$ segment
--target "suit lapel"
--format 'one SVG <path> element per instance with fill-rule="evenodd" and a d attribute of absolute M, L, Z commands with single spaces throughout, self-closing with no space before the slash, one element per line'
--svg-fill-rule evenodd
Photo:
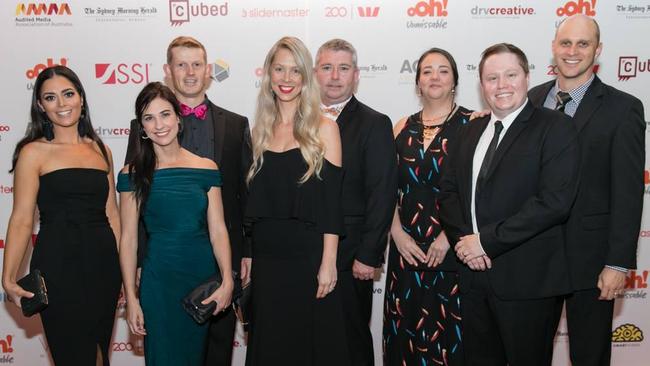
<path fill-rule="evenodd" d="M 490 116 L 486 116 L 474 121 L 470 121 L 468 130 L 461 143 L 463 147 L 463 152 L 461 156 L 465 156 L 463 166 L 456 168 L 463 173 L 459 176 L 458 183 L 463 185 L 459 187 L 459 192 L 466 192 L 466 196 L 464 198 L 465 206 L 465 212 L 471 213 L 472 178 L 473 168 L 473 161 L 476 148 L 481 136 L 487 127 L 490 120 Z M 469 220 L 468 222 L 471 222 L 471 216 Z"/>
<path fill-rule="evenodd" d="M 529 94 L 529 99 L 533 105 L 539 108 L 543 108 L 546 99 L 551 89 L 555 84 L 555 79 L 543 84 L 539 88 L 534 88 Z"/>
<path fill-rule="evenodd" d="M 578 133 L 582 130 L 589 121 L 592 120 L 591 116 L 598 110 L 602 103 L 602 97 L 604 93 L 603 84 L 597 76 L 596 76 L 582 99 L 574 116 L 573 119 L 576 125 Z"/>
<path fill-rule="evenodd" d="M 534 108 L 529 100 L 528 103 L 513 122 L 506 132 L 506 133 L 496 149 L 495 154 L 485 178 L 485 182 L 489 179 L 497 166 L 510 147 L 527 125 L 527 122 L 533 114 Z"/>
<path fill-rule="evenodd" d="M 210 110 L 214 128 L 214 161 L 221 167 L 221 161 L 223 149 L 225 133 L 226 121 L 223 111 L 210 101 Z"/>
<path fill-rule="evenodd" d="M 357 109 L 359 103 L 353 94 L 350 100 L 345 106 L 336 120 L 337 123 L 341 132 L 345 129 L 349 123 L 348 122 L 352 120 L 352 117 Z"/>

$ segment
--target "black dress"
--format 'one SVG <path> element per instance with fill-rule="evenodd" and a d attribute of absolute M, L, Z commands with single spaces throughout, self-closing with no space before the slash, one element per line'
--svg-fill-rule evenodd
<path fill-rule="evenodd" d="M 56 365 L 73 366 L 95 365 L 98 349 L 102 351 L 103 365 L 109 365 L 108 347 L 112 334 L 115 312 L 121 284 L 121 277 L 115 237 L 107 218 L 105 210 L 109 187 L 107 174 L 104 170 L 83 168 L 65 168 L 41 175 L 37 200 L 40 216 L 40 229 L 29 268 L 42 270 L 48 291 L 49 305 L 40 315 L 51 354 Z"/>
<path fill-rule="evenodd" d="M 281 153 L 265 151 L 263 166 L 251 183 L 246 215 L 247 222 L 252 222 L 252 313 L 246 361 L 247 366 L 268 365 L 273 366 L 350 365 L 343 313 L 343 305 L 337 288 L 323 299 L 316 299 L 317 279 L 323 248 L 323 233 L 342 234 L 341 198 L 342 170 L 325 161 L 319 177 L 313 176 L 303 184 L 298 183 L 307 167 L 298 148 Z"/>
<path fill-rule="evenodd" d="M 383 341 L 385 365 L 415 365 L 419 366 L 436 365 L 462 365 L 463 359 L 459 293 L 455 254 L 452 247 L 448 251 L 445 259 L 435 270 L 421 271 L 411 271 L 391 240 L 389 255 L 385 293 Z M 402 227 L 417 243 L 431 244 L 442 230 L 438 218 L 437 196 L 439 183 L 451 145 L 456 143 L 459 128 L 469 120 L 470 111 L 460 106 L 457 111 L 443 124 L 426 151 L 423 144 L 423 129 L 419 112 L 409 117 L 403 129 L 395 139 L 398 153 L 399 216 Z"/>

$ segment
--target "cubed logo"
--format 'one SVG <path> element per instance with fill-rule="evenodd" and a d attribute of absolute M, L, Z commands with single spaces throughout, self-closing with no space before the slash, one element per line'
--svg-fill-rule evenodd
<path fill-rule="evenodd" d="M 40 73 L 47 68 L 58 65 L 67 66 L 68 60 L 67 58 L 60 58 L 59 62 L 55 63 L 53 58 L 47 58 L 46 62 L 45 64 L 41 63 L 37 64 L 31 69 L 27 69 L 26 73 L 26 77 L 31 80 L 36 78 Z"/>
<path fill-rule="evenodd" d="M 644 339 L 642 330 L 637 326 L 633 324 L 623 324 L 615 329 L 612 333 L 612 342 L 618 343 L 625 342 L 640 342 Z"/>
<path fill-rule="evenodd" d="M 150 64 L 136 63 L 131 64 L 121 63 L 117 64 L 105 63 L 95 64 L 95 71 L 96 79 L 101 80 L 102 84 L 110 85 L 114 85 L 118 84 L 122 85 L 127 84 L 140 84 L 149 82 L 149 68 Z"/>
<path fill-rule="evenodd" d="M 581 13 L 588 16 L 595 16 L 596 14 L 595 7 L 596 9 L 596 0 L 579 0 L 575 1 L 569 1 L 564 4 L 564 6 L 558 7 L 556 11 L 557 16 L 563 17 L 564 16 L 571 16 L 576 14 Z"/>
<path fill-rule="evenodd" d="M 435 16 L 440 17 L 444 17 L 448 16 L 447 5 L 449 0 L 430 0 L 428 1 L 420 1 L 413 6 L 407 9 L 407 15 L 411 17 L 417 16 L 419 17 L 423 17 L 427 16 L 431 17 Z"/>
<path fill-rule="evenodd" d="M 15 16 L 40 16 L 45 15 L 49 16 L 62 15 L 71 15 L 71 9 L 67 3 L 56 4 L 58 3 L 30 3 L 26 4 L 22 3 L 18 3 L 16 7 Z"/>
<path fill-rule="evenodd" d="M 228 16 L 228 1 L 220 4 L 206 4 L 202 2 L 196 5 L 190 4 L 190 0 L 169 0 L 170 22 L 172 26 L 179 26 L 190 21 L 192 17 L 207 17 Z"/>
<path fill-rule="evenodd" d="M 642 60 L 640 62 L 638 56 L 619 56 L 618 75 L 619 81 L 626 81 L 631 79 L 637 77 L 639 73 L 650 72 L 650 59 Z"/>
<path fill-rule="evenodd" d="M 379 13 L 380 7 L 362 6 L 358 6 L 357 8 L 357 12 L 360 18 L 361 17 L 377 17 Z"/>

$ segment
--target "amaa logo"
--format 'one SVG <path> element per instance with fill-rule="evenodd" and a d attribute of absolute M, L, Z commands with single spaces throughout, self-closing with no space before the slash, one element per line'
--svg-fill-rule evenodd
<path fill-rule="evenodd" d="M 23 3 L 19 3 L 16 7 L 15 16 L 29 16 L 36 15 L 34 16 L 46 15 L 50 16 L 57 15 L 71 15 L 71 11 L 69 6 L 66 2 L 59 5 L 55 3 L 30 3 L 26 5 Z"/>

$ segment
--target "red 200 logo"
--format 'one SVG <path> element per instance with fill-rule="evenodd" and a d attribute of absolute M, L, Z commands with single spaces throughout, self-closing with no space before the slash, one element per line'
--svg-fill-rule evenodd
<path fill-rule="evenodd" d="M 132 343 L 128 342 L 114 342 L 112 345 L 112 350 L 113 352 L 124 351 L 133 351 L 135 347 Z"/>
<path fill-rule="evenodd" d="M 325 7 L 325 17 L 345 17 L 348 15 L 348 11 L 346 7 Z"/>

